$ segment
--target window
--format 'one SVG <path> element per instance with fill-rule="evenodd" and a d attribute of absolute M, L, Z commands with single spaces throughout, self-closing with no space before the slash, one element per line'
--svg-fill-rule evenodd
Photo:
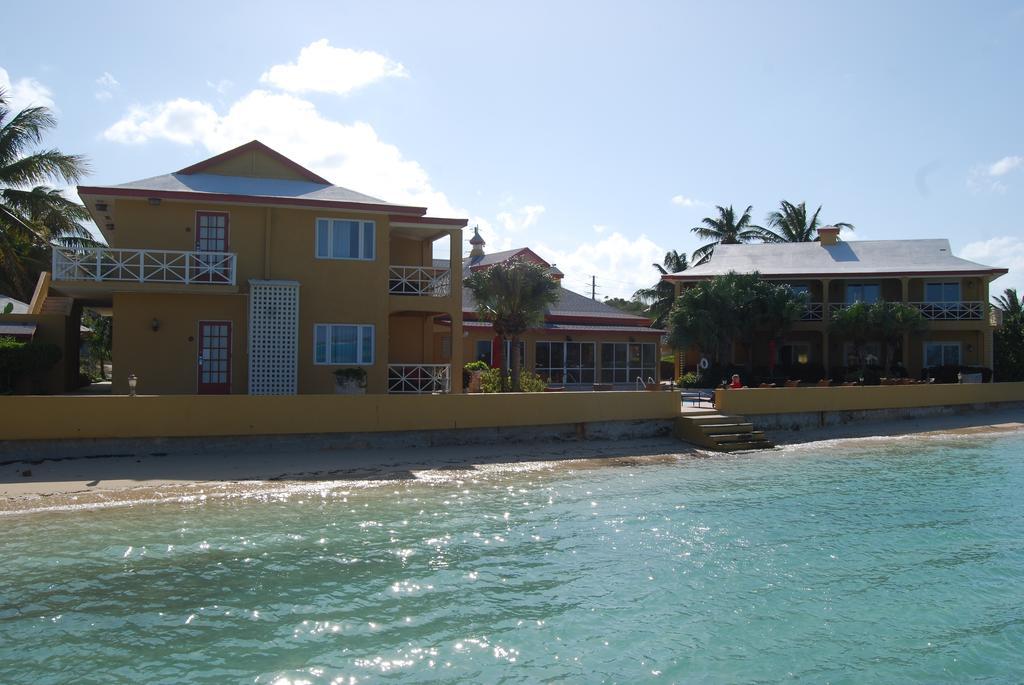
<path fill-rule="evenodd" d="M 320 259 L 341 259 L 374 260 L 375 222 L 322 218 L 316 220 L 316 257 Z"/>
<path fill-rule="evenodd" d="M 925 367 L 946 366 L 959 366 L 961 363 L 960 346 L 960 342 L 925 342 Z"/>
<path fill-rule="evenodd" d="M 877 302 L 880 297 L 880 284 L 869 284 L 849 283 L 846 287 L 846 304 L 851 304 L 859 302 L 870 304 Z"/>
<path fill-rule="evenodd" d="M 558 384 L 593 384 L 595 380 L 595 343 L 559 342 L 537 342 L 535 346 L 535 372 L 547 382 Z"/>
<path fill-rule="evenodd" d="M 374 325 L 322 324 L 316 324 L 314 333 L 314 360 L 316 364 L 325 364 L 372 365 L 374 361 Z"/>
<path fill-rule="evenodd" d="M 475 350 L 474 361 L 483 361 L 490 366 L 492 365 L 492 340 L 478 340 L 475 344 Z"/>
<path fill-rule="evenodd" d="M 809 363 L 810 355 L 810 343 L 798 342 L 782 344 L 778 349 L 777 358 L 777 362 L 783 365 L 804 364 Z"/>
<path fill-rule="evenodd" d="M 960 282 L 929 282 L 925 284 L 925 301 L 931 303 L 939 303 L 960 302 Z"/>
<path fill-rule="evenodd" d="M 637 377 L 642 377 L 645 381 L 649 378 L 657 378 L 657 346 L 653 343 L 601 343 L 601 382 L 623 384 L 635 382 Z"/>

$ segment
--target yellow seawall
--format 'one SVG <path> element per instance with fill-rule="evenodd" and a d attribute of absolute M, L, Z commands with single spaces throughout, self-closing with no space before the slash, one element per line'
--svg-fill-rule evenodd
<path fill-rule="evenodd" d="M 339 395 L 256 396 L 226 395 L 105 396 L 40 396 L 0 397 L 0 440 L 52 440 L 86 438 L 132 438 L 326 434 L 335 433 L 436 430 L 473 428 L 583 424 L 594 422 L 675 419 L 679 414 L 679 395 L 673 392 L 557 393 L 414 396 L 386 395 L 343 396 Z"/>
<path fill-rule="evenodd" d="M 901 409 L 1014 402 L 1024 402 L 1024 383 L 991 383 L 987 384 L 955 384 L 929 385 L 784 388 L 750 388 L 735 390 L 715 390 L 715 406 L 720 412 L 747 416 L 794 413 L 856 411 L 888 409 Z"/>

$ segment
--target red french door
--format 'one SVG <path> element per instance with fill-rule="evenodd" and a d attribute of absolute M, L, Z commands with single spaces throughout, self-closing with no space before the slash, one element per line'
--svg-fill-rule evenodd
<path fill-rule="evenodd" d="M 200 321 L 198 325 L 199 331 L 198 360 L 197 371 L 198 375 L 197 388 L 198 394 L 230 394 L 232 322 L 228 321 Z"/>
<path fill-rule="evenodd" d="M 196 231 L 195 252 L 209 254 L 198 254 L 195 259 L 192 280 L 198 282 L 222 283 L 229 280 L 230 257 L 226 257 L 229 245 L 229 215 L 225 212 L 207 212 L 201 211 L 196 213 Z"/>

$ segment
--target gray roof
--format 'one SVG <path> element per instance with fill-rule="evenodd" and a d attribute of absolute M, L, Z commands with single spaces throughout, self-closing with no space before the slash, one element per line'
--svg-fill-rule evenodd
<path fill-rule="evenodd" d="M 724 275 L 730 272 L 749 273 L 756 271 L 765 276 L 787 276 L 900 275 L 944 273 L 1006 273 L 1004 269 L 983 265 L 953 256 L 948 239 L 921 239 L 917 240 L 845 241 L 823 246 L 820 242 L 798 243 L 718 245 L 709 261 L 672 276 L 676 280 Z"/>
<path fill-rule="evenodd" d="M 467 257 L 463 262 L 463 268 L 467 276 L 469 268 L 488 266 L 504 262 L 529 249 L 529 248 L 523 247 L 486 254 L 481 257 Z M 550 272 L 555 275 L 564 276 L 563 272 L 554 265 L 548 264 Z"/>
<path fill-rule="evenodd" d="M 614 332 L 663 335 L 666 330 L 639 326 L 607 325 L 545 322 L 539 330 L 562 331 Z M 462 326 L 470 328 L 490 328 L 492 324 L 486 321 L 464 321 Z"/>
<path fill-rule="evenodd" d="M 23 336 L 32 337 L 38 327 L 35 323 L 0 323 L 0 336 Z"/>
<path fill-rule="evenodd" d="M 560 291 L 558 301 L 548 309 L 547 314 L 553 316 L 569 316 L 599 318 L 608 318 L 610 324 L 614 322 L 641 327 L 649 327 L 649 320 L 643 317 L 627 313 L 601 302 L 562 287 Z M 463 280 L 470 275 L 472 267 L 496 264 L 506 260 L 521 252 L 524 248 L 497 252 L 474 261 L 469 259 L 463 260 Z M 463 288 L 463 312 L 476 312 L 476 302 L 470 289 Z M 448 268 L 449 260 L 434 259 L 433 263 L 436 268 Z M 562 272 L 552 267 L 558 274 Z"/>
<path fill-rule="evenodd" d="M 29 305 L 26 303 L 8 296 L 0 295 L 0 314 L 2 314 L 6 308 L 8 304 L 13 304 L 12 313 L 15 314 L 23 314 L 28 313 Z"/>
<path fill-rule="evenodd" d="M 338 186 L 316 183 L 311 181 L 231 176 L 201 173 L 191 174 L 172 173 L 112 186 L 116 188 L 170 192 L 189 192 L 287 198 L 339 202 L 352 202 L 385 205 L 393 205 L 379 199 Z"/>

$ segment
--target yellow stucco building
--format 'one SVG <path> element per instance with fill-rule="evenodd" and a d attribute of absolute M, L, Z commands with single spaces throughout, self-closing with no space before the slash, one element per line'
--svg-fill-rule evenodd
<path fill-rule="evenodd" d="M 993 368 L 993 334 L 998 322 L 998 313 L 990 303 L 990 282 L 1008 271 L 955 257 L 947 239 L 858 241 L 839 241 L 837 227 L 820 228 L 820 242 L 768 244 L 717 245 L 710 260 L 686 271 L 662 276 L 676 285 L 677 293 L 701 281 L 730 273 L 759 273 L 764 279 L 785 283 L 808 296 L 804 314 L 778 345 L 762 337 L 755 339 L 750 353 L 737 344 L 730 362 L 743 366 L 752 355 L 754 368 L 776 365 L 791 367 L 814 365 L 828 375 L 854 363 L 854 343 L 830 333 L 828 324 L 835 312 L 856 302 L 903 302 L 919 309 L 928 323 L 924 334 L 905 336 L 895 352 L 910 375 L 917 378 L 925 367 L 965 366 Z M 677 355 L 677 373 L 696 369 L 703 355 L 699 349 L 691 348 Z M 868 362 L 883 360 L 883 341 L 873 340 L 865 345 Z"/>
<path fill-rule="evenodd" d="M 262 394 L 333 393 L 336 369 L 364 368 L 367 393 L 460 392 L 462 346 L 450 342 L 461 337 L 462 290 L 451 276 L 461 274 L 462 219 L 427 217 L 425 208 L 396 205 L 334 185 L 256 140 L 174 173 L 115 186 L 79 186 L 78 192 L 109 246 L 75 250 L 55 249 L 51 274 L 44 274 L 31 305 L 32 313 L 61 313 L 73 319 L 84 305 L 113 316 L 114 394 L 127 393 L 129 375 L 135 375 L 139 394 Z M 449 266 L 437 267 L 433 262 L 436 240 L 448 244 Z"/>

